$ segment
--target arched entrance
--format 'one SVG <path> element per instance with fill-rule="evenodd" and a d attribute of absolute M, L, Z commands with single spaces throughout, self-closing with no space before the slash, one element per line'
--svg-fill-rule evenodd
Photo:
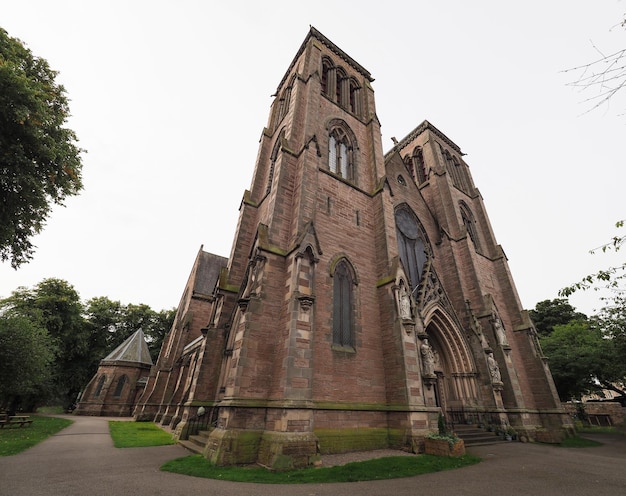
<path fill-rule="evenodd" d="M 476 369 L 469 346 L 460 328 L 439 305 L 435 305 L 427 312 L 424 320 L 426 333 L 435 356 L 435 370 L 436 380 L 432 385 L 431 397 L 429 403 L 440 408 L 444 414 L 451 410 L 456 411 L 475 407 L 479 404 Z"/>

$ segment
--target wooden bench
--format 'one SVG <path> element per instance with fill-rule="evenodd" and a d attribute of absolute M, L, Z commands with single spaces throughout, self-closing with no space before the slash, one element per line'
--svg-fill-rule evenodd
<path fill-rule="evenodd" d="M 20 415 L 10 416 L 6 414 L 0 414 L 0 428 L 4 428 L 6 426 L 17 426 L 22 427 L 25 425 L 30 426 L 33 421 L 29 416 Z"/>

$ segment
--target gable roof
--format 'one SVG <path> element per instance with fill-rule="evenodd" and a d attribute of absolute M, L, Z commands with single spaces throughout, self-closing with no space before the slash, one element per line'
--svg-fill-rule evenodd
<path fill-rule="evenodd" d="M 106 357 L 102 360 L 108 362 L 131 362 L 151 365 L 153 364 L 143 331 L 139 329 Z"/>
<path fill-rule="evenodd" d="M 193 282 L 193 294 L 209 295 L 213 294 L 221 269 L 227 266 L 228 262 L 228 258 L 203 251 L 201 247 L 197 260 L 197 265 L 195 279 Z"/>

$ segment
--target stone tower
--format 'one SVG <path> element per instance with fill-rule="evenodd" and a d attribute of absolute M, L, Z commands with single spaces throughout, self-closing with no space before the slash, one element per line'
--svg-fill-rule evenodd
<path fill-rule="evenodd" d="M 279 84 L 262 137 L 250 190 L 245 192 L 232 251 L 213 291 L 211 315 L 195 362 L 188 367 L 190 390 L 176 431 L 185 438 L 200 406 L 214 425 L 204 454 L 216 464 L 259 463 L 276 468 L 311 465 L 321 453 L 394 447 L 421 451 L 425 434 L 436 429 L 440 413 L 451 423 L 474 419 L 510 425 L 529 438 L 556 439 L 571 425 L 564 415 L 531 321 L 523 311 L 503 251 L 496 242 L 484 206 L 459 147 L 427 121 L 422 123 L 384 155 L 370 72 L 312 27 Z"/>

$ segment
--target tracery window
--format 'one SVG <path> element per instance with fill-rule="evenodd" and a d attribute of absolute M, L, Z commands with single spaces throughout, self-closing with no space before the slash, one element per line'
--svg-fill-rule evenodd
<path fill-rule="evenodd" d="M 329 160 L 328 167 L 331 172 L 338 175 L 347 180 L 354 180 L 353 159 L 353 147 L 346 133 L 343 129 L 336 127 L 330 132 L 329 139 Z"/>
<path fill-rule="evenodd" d="M 399 254 L 403 267 L 409 279 L 411 291 L 414 292 L 421 280 L 424 265 L 427 259 L 426 246 L 422 237 L 422 233 L 414 214 L 406 207 L 402 207 L 397 210 L 395 214 L 396 230 Z"/>
<path fill-rule="evenodd" d="M 354 283 L 354 279 L 351 267 L 347 260 L 343 259 L 336 264 L 333 274 L 333 344 L 345 347 L 354 347 Z"/>

